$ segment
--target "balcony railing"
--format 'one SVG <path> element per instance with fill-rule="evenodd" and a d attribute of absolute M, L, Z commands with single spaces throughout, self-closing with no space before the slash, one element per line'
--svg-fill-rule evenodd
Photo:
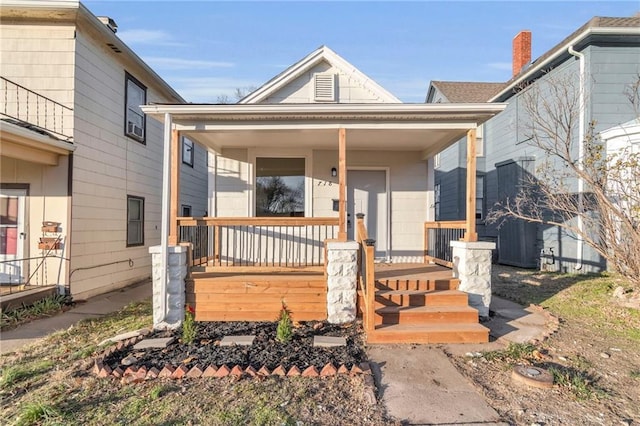
<path fill-rule="evenodd" d="M 25 87 L 3 77 L 0 77 L 0 116 L 15 119 L 29 124 L 35 127 L 49 132 L 55 136 L 64 139 L 71 139 L 71 133 L 69 129 L 64 127 L 69 125 L 72 109 L 53 100 L 37 93 Z"/>
<path fill-rule="evenodd" d="M 424 231 L 425 261 L 430 261 L 440 265 L 452 268 L 453 266 L 452 249 L 450 245 L 450 241 L 456 241 L 461 240 L 465 234 L 466 221 L 440 221 L 438 222 L 425 222 Z"/>
<path fill-rule="evenodd" d="M 230 267 L 267 267 L 292 268 L 324 265 L 324 242 L 337 236 L 338 218 L 289 218 L 277 217 L 273 218 L 263 217 L 235 218 L 178 218 L 179 232 L 179 242 L 187 242 L 193 245 L 191 263 L 195 266 Z"/>

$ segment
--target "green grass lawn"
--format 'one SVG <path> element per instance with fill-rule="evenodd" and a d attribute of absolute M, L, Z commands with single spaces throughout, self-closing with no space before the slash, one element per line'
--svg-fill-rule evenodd
<path fill-rule="evenodd" d="M 125 385 L 114 379 L 97 379 L 89 371 L 100 341 L 120 333 L 150 326 L 152 321 L 151 302 L 131 304 L 121 311 L 101 318 L 83 321 L 67 330 L 55 334 L 19 352 L 0 357 L 0 417 L 5 424 L 26 425 L 172 425 L 191 424 L 214 425 L 294 425 L 298 422 L 305 424 L 397 424 L 386 419 L 384 411 L 380 406 L 366 404 L 363 377 L 340 376 L 329 378 L 289 378 L 271 377 L 261 380 L 226 378 L 222 379 L 154 380 L 138 384 Z"/>

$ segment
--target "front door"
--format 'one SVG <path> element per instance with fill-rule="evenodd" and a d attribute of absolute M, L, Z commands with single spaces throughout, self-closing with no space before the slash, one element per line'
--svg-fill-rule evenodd
<path fill-rule="evenodd" d="M 24 246 L 26 239 L 24 223 L 26 190 L 22 189 L 0 189 L 0 284 L 20 284 L 25 282 L 24 255 Z"/>
<path fill-rule="evenodd" d="M 376 240 L 376 258 L 388 258 L 388 206 L 386 170 L 349 170 L 347 174 L 347 223 L 348 239 L 355 240 L 356 213 L 365 213 L 365 223 L 369 238 Z"/>

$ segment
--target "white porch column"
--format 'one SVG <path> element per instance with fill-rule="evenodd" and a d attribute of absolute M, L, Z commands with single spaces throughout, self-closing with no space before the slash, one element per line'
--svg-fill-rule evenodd
<path fill-rule="evenodd" d="M 153 246 L 148 249 L 152 257 L 152 281 L 153 325 L 154 329 L 174 329 L 179 327 L 184 319 L 185 295 L 185 279 L 187 275 L 188 264 L 187 260 L 188 250 L 187 246 L 174 246 L 168 247 L 168 268 L 164 262 L 166 260 L 162 255 L 162 246 Z M 166 276 L 167 281 L 163 281 L 163 276 Z"/>
<path fill-rule="evenodd" d="M 166 295 L 167 290 L 169 255 L 169 249 L 168 242 L 170 221 L 171 181 L 171 142 L 172 136 L 171 132 L 172 124 L 172 119 L 171 114 L 165 112 L 164 117 L 163 164 L 162 187 L 161 224 L 160 249 L 160 261 L 158 262 L 160 270 L 159 272 L 158 291 Z M 166 297 L 161 297 L 157 299 L 158 304 L 156 307 L 156 298 L 154 298 L 154 312 L 158 310 L 162 318 L 166 317 L 167 311 L 167 302 Z M 152 254 L 152 263 L 153 261 L 153 252 Z M 154 279 L 154 287 L 156 286 Z"/>
<path fill-rule="evenodd" d="M 453 276 L 460 280 L 459 290 L 468 293 L 470 305 L 478 310 L 481 317 L 489 317 L 489 307 L 491 300 L 491 266 L 492 250 L 495 249 L 495 243 L 489 242 L 479 242 L 451 241 L 453 264 Z"/>
<path fill-rule="evenodd" d="M 354 241 L 349 241 L 345 242 L 327 242 L 327 264 L 326 268 L 327 280 L 327 304 L 328 322 L 334 324 L 339 324 L 351 322 L 356 319 L 357 275 L 358 271 L 357 258 L 359 244 Z"/>

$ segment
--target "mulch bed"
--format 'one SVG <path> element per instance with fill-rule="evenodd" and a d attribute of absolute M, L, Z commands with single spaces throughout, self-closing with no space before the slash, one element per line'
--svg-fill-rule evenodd
<path fill-rule="evenodd" d="M 337 368 L 343 366 L 350 370 L 367 360 L 364 348 L 364 338 L 360 322 L 339 326 L 325 322 L 309 321 L 295 324 L 291 341 L 284 343 L 276 341 L 277 322 L 208 322 L 198 323 L 197 337 L 192 344 L 183 344 L 180 340 L 180 330 L 172 331 L 156 331 L 144 338 L 175 337 L 175 341 L 163 349 L 153 349 L 133 350 L 133 343 L 118 350 L 108 350 L 96 361 L 112 370 L 118 369 L 133 371 L 140 369 L 160 371 L 168 366 L 174 369 L 181 368 L 183 372 L 189 371 L 195 367 L 203 370 L 208 366 L 233 368 L 238 367 L 244 371 L 248 368 L 258 370 L 266 368 L 270 373 L 279 367 L 286 372 L 296 368 L 301 372 L 313 366 L 319 372 L 329 364 Z M 345 337 L 348 345 L 337 347 L 313 347 L 314 336 L 328 336 Z M 219 346 L 223 336 L 256 335 L 252 346 Z M 137 360 L 129 366 L 122 366 L 122 360 L 131 354 Z"/>

